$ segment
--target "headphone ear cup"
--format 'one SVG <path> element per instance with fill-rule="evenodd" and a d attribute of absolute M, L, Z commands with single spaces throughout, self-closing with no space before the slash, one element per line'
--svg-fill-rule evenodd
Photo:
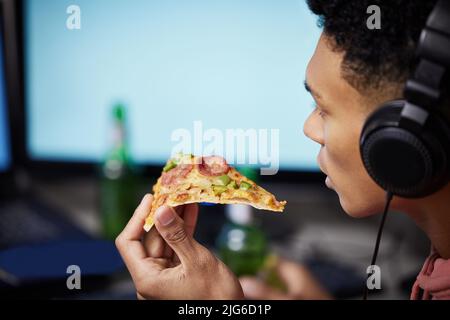
<path fill-rule="evenodd" d="M 400 122 L 402 118 L 401 113 L 405 104 L 405 100 L 395 100 L 384 104 L 367 119 L 362 131 L 360 141 L 360 150 L 363 163 L 368 173 L 379 186 L 396 195 L 409 198 L 426 196 L 443 186 L 448 180 L 448 161 L 449 153 L 445 149 L 445 139 L 442 135 L 442 124 L 430 114 L 427 126 L 416 129 L 402 127 Z"/>

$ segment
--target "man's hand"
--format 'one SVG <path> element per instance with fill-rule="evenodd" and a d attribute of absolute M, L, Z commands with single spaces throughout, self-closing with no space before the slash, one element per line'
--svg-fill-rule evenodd
<path fill-rule="evenodd" d="M 177 213 L 173 208 L 166 206 L 160 207 L 155 214 L 155 225 L 147 234 L 143 229 L 144 221 L 150 210 L 153 198 L 149 193 L 143 199 L 125 228 L 116 240 L 116 245 L 131 275 L 137 291 L 138 298 L 144 299 L 243 299 L 243 293 L 239 282 L 232 272 L 206 248 L 193 239 L 198 213 L 198 206 L 194 204 L 177 207 Z"/>
<path fill-rule="evenodd" d="M 242 288 L 247 299 L 288 300 L 294 299 L 309 300 L 315 300 L 332 299 L 331 295 L 320 285 L 306 267 L 287 260 L 279 259 L 278 263 L 276 267 L 276 271 L 279 277 L 284 283 L 287 289 L 287 293 L 269 286 L 261 280 L 253 277 L 244 277 L 240 278 Z"/>

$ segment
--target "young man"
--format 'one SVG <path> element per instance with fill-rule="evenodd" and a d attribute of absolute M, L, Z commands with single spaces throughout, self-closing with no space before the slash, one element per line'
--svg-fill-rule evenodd
<path fill-rule="evenodd" d="M 385 192 L 372 181 L 362 163 L 359 151 L 359 139 L 362 127 L 366 119 L 382 102 L 401 97 L 404 84 L 414 64 L 414 55 L 420 33 L 436 1 L 414 0 L 355 1 L 345 0 L 308 0 L 311 10 L 320 17 L 320 23 L 324 29 L 307 69 L 305 85 L 312 95 L 317 105 L 304 125 L 304 134 L 322 146 L 317 159 L 320 169 L 327 175 L 326 185 L 337 192 L 342 208 L 352 217 L 366 217 L 379 213 L 385 204 Z M 222 262 L 192 238 L 199 208 L 194 204 L 174 209 L 167 207 L 160 208 L 157 213 L 156 227 L 144 236 L 142 226 L 153 196 L 147 195 L 137 209 L 133 217 L 116 242 L 135 283 L 140 298 L 222 299 L 237 299 L 245 297 L 260 299 L 323 299 L 331 297 L 317 282 L 305 267 L 286 261 L 281 261 L 277 269 L 288 286 L 288 293 L 282 293 L 252 278 L 237 279 Z M 418 199 L 394 198 L 391 205 L 392 209 L 406 213 L 421 227 L 431 240 L 434 252 L 427 261 L 412 294 L 412 298 L 450 298 L 450 224 L 450 183 L 430 196 Z M 381 29 L 369 30 L 366 26 L 367 8 L 374 3 L 381 7 Z M 425 295 L 419 296 L 419 288 L 425 290 Z M 446 103 L 448 117 L 450 108 Z"/>

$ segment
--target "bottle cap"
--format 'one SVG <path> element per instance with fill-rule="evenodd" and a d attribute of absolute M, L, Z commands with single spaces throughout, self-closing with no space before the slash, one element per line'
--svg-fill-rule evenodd
<path fill-rule="evenodd" d="M 123 121 L 125 118 L 125 108 L 123 104 L 119 103 L 118 103 L 114 105 L 113 110 L 113 115 L 114 119 L 118 120 L 119 121 Z"/>
<path fill-rule="evenodd" d="M 259 180 L 259 172 L 257 168 L 248 166 L 243 166 L 245 167 L 238 167 L 237 169 L 241 174 L 245 176 L 251 180 L 255 182 L 258 182 Z"/>

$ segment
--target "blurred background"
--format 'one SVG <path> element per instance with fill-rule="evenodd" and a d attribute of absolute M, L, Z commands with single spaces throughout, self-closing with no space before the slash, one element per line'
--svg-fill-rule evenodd
<path fill-rule="evenodd" d="M 240 170 L 288 203 L 284 214 L 257 212 L 248 207 L 201 205 L 196 238 L 216 253 L 238 274 L 258 275 L 279 286 L 270 269 L 275 257 L 282 256 L 308 265 L 324 286 L 339 298 L 358 298 L 361 294 L 376 235 L 379 217 L 362 220 L 351 219 L 341 210 L 336 194 L 324 187 L 324 178 L 315 165 L 318 147 L 304 137 L 302 131 L 303 122 L 312 109 L 312 100 L 303 87 L 305 69 L 321 32 L 303 0 L 274 1 L 138 0 L 76 0 L 2 0 L 0 21 L 0 296 L 23 298 L 135 299 L 133 285 L 112 241 L 123 228 L 143 195 L 150 191 L 173 147 L 170 133 L 179 128 L 192 130 L 194 121 L 200 120 L 205 128 L 280 129 L 280 172 L 273 176 L 260 176 L 253 166 L 240 166 Z M 429 250 L 429 244 L 424 235 L 402 213 L 392 213 L 388 219 L 378 262 L 382 270 L 382 289 L 373 296 L 378 299 L 407 298 L 413 281 Z M 66 285 L 68 265 L 80 265 L 82 290 L 69 290 Z"/>

